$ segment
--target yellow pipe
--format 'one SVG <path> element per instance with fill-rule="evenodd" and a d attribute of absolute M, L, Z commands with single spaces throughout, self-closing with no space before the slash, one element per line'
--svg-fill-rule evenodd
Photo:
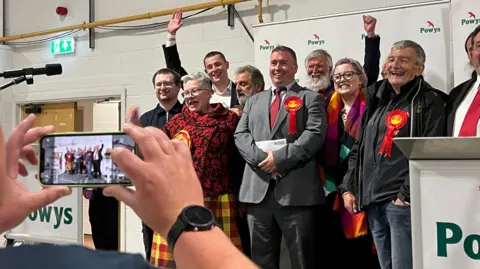
<path fill-rule="evenodd" d="M 176 10 L 180 9 L 185 12 L 199 10 L 209 8 L 250 1 L 251 0 L 218 0 L 210 2 L 194 5 L 187 6 L 179 8 L 160 11 L 124 17 L 113 19 L 94 22 L 90 23 L 86 23 L 74 25 L 58 28 L 29 33 L 22 34 L 5 37 L 0 37 L 0 42 L 10 41 L 46 35 L 73 30 L 81 29 L 85 30 L 86 29 L 97 27 L 128 22 L 147 19 L 169 15 L 173 14 Z"/>
<path fill-rule="evenodd" d="M 259 23 L 263 23 L 263 13 L 262 8 L 263 10 L 262 4 L 262 0 L 258 0 L 258 19 Z"/>

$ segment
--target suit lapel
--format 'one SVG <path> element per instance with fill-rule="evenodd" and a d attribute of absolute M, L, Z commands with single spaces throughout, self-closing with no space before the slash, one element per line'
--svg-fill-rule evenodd
<path fill-rule="evenodd" d="M 284 102 L 288 97 L 293 96 L 298 96 L 299 94 L 299 90 L 303 88 L 299 86 L 299 85 L 295 83 L 290 90 L 286 93 L 284 98 L 282 98 L 282 101 L 280 105 L 280 110 L 277 116 L 274 127 L 273 128 L 270 135 L 271 139 L 272 139 L 274 135 L 283 124 L 286 118 L 289 113 L 288 112 L 284 107 Z"/>

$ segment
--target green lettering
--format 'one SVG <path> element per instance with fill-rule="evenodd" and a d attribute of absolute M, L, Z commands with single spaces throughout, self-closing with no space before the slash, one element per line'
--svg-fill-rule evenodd
<path fill-rule="evenodd" d="M 473 234 L 466 237 L 464 243 L 464 249 L 466 254 L 472 259 L 476 260 L 480 260 L 480 235 Z M 473 245 L 475 241 L 477 246 L 477 251 L 475 252 L 473 248 Z"/>
<path fill-rule="evenodd" d="M 68 225 L 72 223 L 73 219 L 71 214 L 72 210 L 71 208 L 65 208 L 64 213 L 65 218 L 64 219 L 64 224 Z"/>
<path fill-rule="evenodd" d="M 50 206 L 41 208 L 38 210 L 41 223 L 42 222 L 50 222 L 50 218 L 51 212 L 52 207 Z"/>
<path fill-rule="evenodd" d="M 37 218 L 37 211 L 33 211 L 30 215 L 29 213 L 29 218 L 31 221 L 35 221 Z"/>
<path fill-rule="evenodd" d="M 56 223 L 54 226 L 54 229 L 58 229 L 61 223 L 63 215 L 63 207 L 57 208 L 59 207 L 54 207 Z"/>
<path fill-rule="evenodd" d="M 447 245 L 450 244 L 455 244 L 459 243 L 462 238 L 463 234 L 461 228 L 457 225 L 453 223 L 439 222 L 437 222 L 437 256 L 442 257 L 446 257 L 448 256 L 447 251 Z M 449 230 L 453 233 L 451 237 L 447 237 L 447 230 Z"/>

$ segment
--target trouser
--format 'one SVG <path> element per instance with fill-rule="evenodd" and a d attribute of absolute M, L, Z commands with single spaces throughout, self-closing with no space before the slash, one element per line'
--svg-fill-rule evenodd
<path fill-rule="evenodd" d="M 100 167 L 101 161 L 99 160 L 93 160 L 93 164 L 94 176 L 95 178 L 100 177 L 102 176 Z"/>
<path fill-rule="evenodd" d="M 251 258 L 261 269 L 279 269 L 280 251 L 282 236 L 283 235 L 290 257 L 292 269 L 315 269 L 322 268 L 320 260 L 323 255 L 319 245 L 326 243 L 318 240 L 320 235 L 316 232 L 323 229 L 319 227 L 317 214 L 321 211 L 319 206 L 282 206 L 276 201 L 274 193 L 274 183 L 272 182 L 263 201 L 258 204 L 247 204 L 247 215 L 251 238 Z"/>
<path fill-rule="evenodd" d="M 380 265 L 382 269 L 413 269 L 412 254 L 411 218 L 411 211 L 409 205 L 402 206 L 396 205 L 391 201 L 387 202 L 368 206 L 366 210 L 370 229 L 376 246 Z"/>
<path fill-rule="evenodd" d="M 97 189 L 94 189 L 92 193 L 92 197 L 89 202 L 89 218 L 91 226 L 93 241 L 96 249 L 107 250 L 119 250 L 119 202 L 114 198 L 104 196 L 101 188 Z"/>
<path fill-rule="evenodd" d="M 146 259 L 148 262 L 150 261 L 152 244 L 153 239 L 154 231 L 144 223 L 142 221 L 142 227 L 143 239 L 145 250 Z"/>

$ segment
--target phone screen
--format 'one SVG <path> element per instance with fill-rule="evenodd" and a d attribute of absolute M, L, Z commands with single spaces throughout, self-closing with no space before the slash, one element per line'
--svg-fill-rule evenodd
<path fill-rule="evenodd" d="M 128 149 L 135 153 L 136 149 L 134 141 L 127 135 L 123 133 L 97 133 L 93 134 L 85 133 L 77 133 L 75 134 L 60 134 L 48 135 L 42 138 L 40 142 L 39 180 L 44 185 L 108 185 L 112 184 L 131 185 L 131 181 L 128 177 L 111 159 L 111 152 L 114 148 L 123 147 Z"/>

